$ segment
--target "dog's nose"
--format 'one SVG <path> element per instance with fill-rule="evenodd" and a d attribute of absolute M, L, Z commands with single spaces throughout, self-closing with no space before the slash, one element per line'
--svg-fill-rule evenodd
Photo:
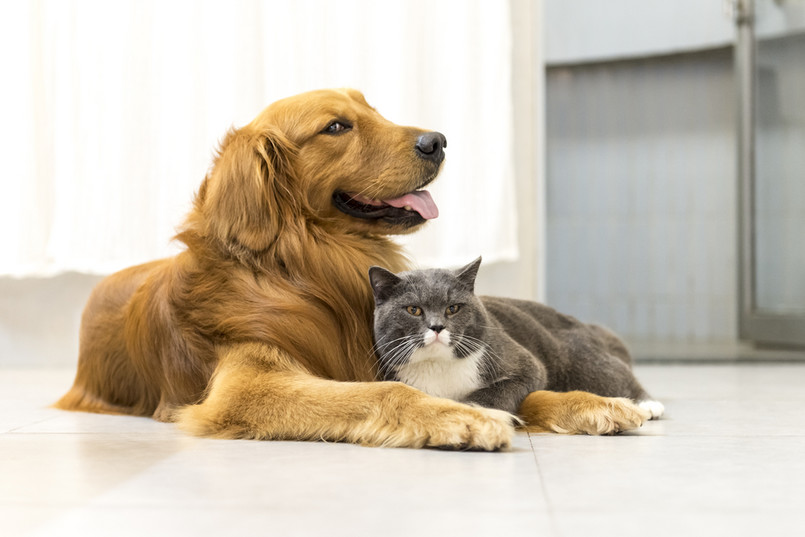
<path fill-rule="evenodd" d="M 447 146 L 446 138 L 442 133 L 436 132 L 431 132 L 420 135 L 417 139 L 415 147 L 417 153 L 419 157 L 433 162 L 437 164 L 441 163 L 445 157 L 443 149 Z"/>

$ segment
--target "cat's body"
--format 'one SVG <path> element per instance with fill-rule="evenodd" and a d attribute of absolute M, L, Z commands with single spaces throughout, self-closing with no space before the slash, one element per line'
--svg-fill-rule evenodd
<path fill-rule="evenodd" d="M 539 390 L 563 392 L 578 390 L 609 397 L 625 397 L 633 400 L 655 417 L 662 414 L 662 404 L 652 400 L 633 375 L 628 350 L 618 337 L 602 327 L 583 323 L 537 302 L 495 297 L 479 297 L 474 294 L 474 282 L 481 258 L 457 271 L 434 269 L 405 272 L 396 275 L 375 266 L 370 273 L 376 304 L 374 330 L 380 369 L 386 380 L 399 380 L 430 394 L 516 413 L 528 393 Z"/>

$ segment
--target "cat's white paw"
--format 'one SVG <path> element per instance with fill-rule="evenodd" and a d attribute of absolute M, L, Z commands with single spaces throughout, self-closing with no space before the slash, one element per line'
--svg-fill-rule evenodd
<path fill-rule="evenodd" d="M 660 402 L 655 400 L 644 400 L 638 402 L 637 405 L 641 408 L 647 411 L 651 414 L 651 419 L 657 419 L 661 417 L 664 413 L 665 409 L 664 405 Z"/>

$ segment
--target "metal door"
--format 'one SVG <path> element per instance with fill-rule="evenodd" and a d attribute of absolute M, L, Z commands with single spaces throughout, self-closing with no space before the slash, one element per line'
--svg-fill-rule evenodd
<path fill-rule="evenodd" d="M 734 7 L 738 30 L 736 48 L 736 70 L 739 88 L 739 173 L 740 337 L 761 343 L 805 346 L 805 0 L 735 0 Z"/>

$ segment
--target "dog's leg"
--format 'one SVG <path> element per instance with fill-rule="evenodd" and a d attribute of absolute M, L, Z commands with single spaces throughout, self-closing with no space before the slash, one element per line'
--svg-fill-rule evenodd
<path fill-rule="evenodd" d="M 532 432 L 553 432 L 565 434 L 580 434 L 601 435 L 618 433 L 639 427 L 651 417 L 651 413 L 625 398 L 602 397 L 591 393 L 578 391 L 564 392 L 536 391 L 529 394 L 522 403 L 519 412 L 520 417 L 526 422 L 525 430 Z"/>
<path fill-rule="evenodd" d="M 281 350 L 258 344 L 243 344 L 223 349 L 207 398 L 199 404 L 185 407 L 176 412 L 175 418 L 181 428 L 196 435 L 229 438 L 342 441 L 378 446 L 417 447 L 429 446 L 462 449 L 496 450 L 509 446 L 513 433 L 513 416 L 503 411 L 471 407 L 451 400 L 431 397 L 402 383 L 392 382 L 349 383 L 322 379 L 309 374 L 285 356 Z"/>

